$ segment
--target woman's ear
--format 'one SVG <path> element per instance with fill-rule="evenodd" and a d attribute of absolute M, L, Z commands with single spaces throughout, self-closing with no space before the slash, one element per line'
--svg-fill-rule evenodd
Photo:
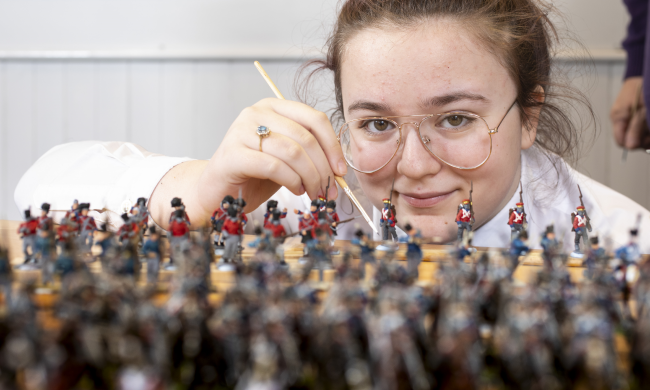
<path fill-rule="evenodd" d="M 536 138 L 537 127 L 539 121 L 539 117 L 545 98 L 544 88 L 540 85 L 537 86 L 532 94 L 532 96 L 539 104 L 533 107 L 525 108 L 526 115 L 529 119 L 527 126 L 522 126 L 521 145 L 521 149 L 528 149 L 533 145 Z"/>

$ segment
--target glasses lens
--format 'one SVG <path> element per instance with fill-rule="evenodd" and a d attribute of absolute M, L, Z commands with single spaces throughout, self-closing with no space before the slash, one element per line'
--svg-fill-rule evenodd
<path fill-rule="evenodd" d="M 378 119 L 364 119 L 347 122 L 340 131 L 341 144 L 345 158 L 350 166 L 359 171 L 369 173 L 378 170 L 388 163 L 395 154 L 399 146 L 399 140 L 400 136 L 398 127 L 396 123 L 386 119 Z"/>
<path fill-rule="evenodd" d="M 448 164 L 461 168 L 475 168 L 483 164 L 490 155 L 491 145 L 491 139 L 487 123 L 477 115 L 465 112 L 452 112 L 440 115 L 435 115 L 426 119 L 420 126 L 420 134 L 425 145 L 431 153 Z"/>

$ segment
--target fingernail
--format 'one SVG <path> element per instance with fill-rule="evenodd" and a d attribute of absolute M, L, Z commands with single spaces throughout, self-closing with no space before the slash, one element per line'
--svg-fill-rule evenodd
<path fill-rule="evenodd" d="M 345 175 L 347 172 L 347 166 L 344 160 L 345 159 L 341 159 L 338 164 L 338 171 L 341 176 Z"/>

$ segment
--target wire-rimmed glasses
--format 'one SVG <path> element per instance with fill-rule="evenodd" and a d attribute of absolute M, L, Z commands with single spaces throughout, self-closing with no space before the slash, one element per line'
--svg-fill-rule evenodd
<path fill-rule="evenodd" d="M 452 111 L 439 114 L 375 117 L 368 117 L 351 120 L 343 124 L 337 135 L 346 161 L 351 168 L 362 173 L 374 173 L 387 166 L 397 153 L 402 142 L 402 127 L 407 124 L 412 124 L 417 128 L 420 141 L 430 154 L 451 167 L 466 170 L 475 169 L 486 163 L 492 153 L 492 135 L 497 133 L 499 127 L 517 101 L 515 100 L 497 126 L 491 129 L 483 117 L 467 111 Z M 399 125 L 398 120 L 403 118 L 423 118 L 417 122 L 404 122 Z"/>

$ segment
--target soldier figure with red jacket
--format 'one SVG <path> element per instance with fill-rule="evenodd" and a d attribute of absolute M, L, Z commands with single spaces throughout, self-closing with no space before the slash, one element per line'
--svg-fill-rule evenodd
<path fill-rule="evenodd" d="M 176 258 L 180 255 L 183 246 L 189 238 L 190 229 L 189 224 L 185 218 L 185 211 L 179 209 L 174 212 L 174 217 L 169 225 L 170 258 L 170 262 L 167 267 L 168 268 L 173 267 Z"/>
<path fill-rule="evenodd" d="M 510 213 L 508 223 L 511 229 L 511 241 L 515 239 L 525 228 L 526 219 L 526 215 L 524 211 L 524 206 L 523 202 L 518 202 L 515 209 L 510 209 Z"/>
<path fill-rule="evenodd" d="M 309 213 L 311 214 L 311 218 L 315 221 L 318 219 L 318 215 L 320 207 L 320 203 L 318 199 L 314 199 L 311 203 Z M 305 212 L 296 209 L 295 208 L 293 213 L 298 214 L 299 218 L 301 218 L 304 216 Z"/>
<path fill-rule="evenodd" d="M 270 234 L 271 247 L 275 247 L 275 254 L 279 261 L 281 266 L 286 264 L 284 257 L 284 249 L 283 244 L 286 237 L 286 231 L 284 227 L 281 222 L 283 212 L 282 212 L 276 208 L 273 212 L 272 216 L 272 220 L 268 222 L 266 226 L 264 227 Z"/>
<path fill-rule="evenodd" d="M 340 219 L 336 211 L 336 200 L 331 200 L 327 202 L 326 211 L 327 215 L 330 225 L 331 236 L 337 236 L 337 226 L 340 221 Z"/>
<path fill-rule="evenodd" d="M 43 231 L 52 232 L 54 229 L 54 223 L 52 218 L 48 216 L 51 205 L 48 203 L 43 203 L 41 207 L 41 215 L 38 219 L 38 230 Z"/>
<path fill-rule="evenodd" d="M 383 199 L 384 206 L 382 210 L 381 209 L 380 227 L 382 227 L 383 237 L 381 238 L 385 241 L 391 239 L 394 241 L 397 241 L 396 224 L 396 211 L 389 198 Z"/>
<path fill-rule="evenodd" d="M 187 223 L 188 225 L 191 224 L 189 217 L 185 211 L 185 207 L 183 203 L 182 202 L 181 198 L 175 197 L 171 200 L 171 205 L 173 209 L 174 209 L 170 215 L 169 222 L 169 223 L 173 222 L 171 221 L 176 218 L 176 211 L 182 211 L 183 218 Z"/>
<path fill-rule="evenodd" d="M 31 217 L 31 210 L 25 210 L 24 214 L 25 218 L 25 222 L 21 223 L 18 229 L 18 233 L 22 239 L 23 243 L 23 250 L 25 257 L 24 264 L 35 261 L 36 248 L 35 246 L 37 234 L 38 224 L 38 219 Z"/>
<path fill-rule="evenodd" d="M 79 213 L 78 220 L 79 236 L 80 250 L 86 252 L 90 252 L 92 246 L 94 242 L 94 232 L 97 231 L 97 226 L 95 221 L 93 217 L 88 215 L 89 211 L 90 203 L 83 203 L 79 205 Z"/>
<path fill-rule="evenodd" d="M 124 223 L 118 231 L 118 235 L 120 242 L 124 245 L 130 242 L 138 240 L 139 236 L 139 229 L 137 225 L 133 219 L 129 217 L 128 213 L 123 213 L 121 217 L 123 219 Z"/>
<path fill-rule="evenodd" d="M 70 210 L 66 212 L 65 216 L 64 216 L 68 221 L 73 223 L 77 223 L 78 211 L 78 209 L 79 203 L 77 199 L 74 199 L 73 203 Z"/>
<path fill-rule="evenodd" d="M 584 247 L 586 248 L 589 240 L 588 235 L 588 231 L 591 231 L 591 225 L 584 206 L 581 205 L 576 208 L 576 213 L 572 213 L 572 229 L 575 233 L 575 253 L 582 253 L 580 250 L 580 241 L 582 237 Z"/>
<path fill-rule="evenodd" d="M 225 239 L 225 245 L 224 252 L 222 256 L 223 262 L 226 263 L 234 261 L 238 253 L 240 244 L 244 231 L 244 222 L 240 215 L 241 211 L 237 205 L 233 204 L 227 210 L 228 215 L 225 220 L 223 225 L 222 232 Z"/>
<path fill-rule="evenodd" d="M 471 202 L 468 198 L 462 201 L 462 205 L 459 206 L 456 218 L 456 222 L 458 226 L 458 236 L 457 238 L 459 242 L 462 241 L 464 231 L 467 231 L 468 235 L 471 232 L 474 219 L 473 213 L 471 207 Z"/>
<path fill-rule="evenodd" d="M 264 225 L 262 226 L 266 226 L 270 221 L 270 220 L 274 215 L 274 213 L 278 206 L 278 202 L 275 200 L 269 200 L 267 203 L 267 211 L 264 215 Z M 286 218 L 287 214 L 287 210 L 285 207 L 280 214 L 280 218 L 282 219 Z"/>

